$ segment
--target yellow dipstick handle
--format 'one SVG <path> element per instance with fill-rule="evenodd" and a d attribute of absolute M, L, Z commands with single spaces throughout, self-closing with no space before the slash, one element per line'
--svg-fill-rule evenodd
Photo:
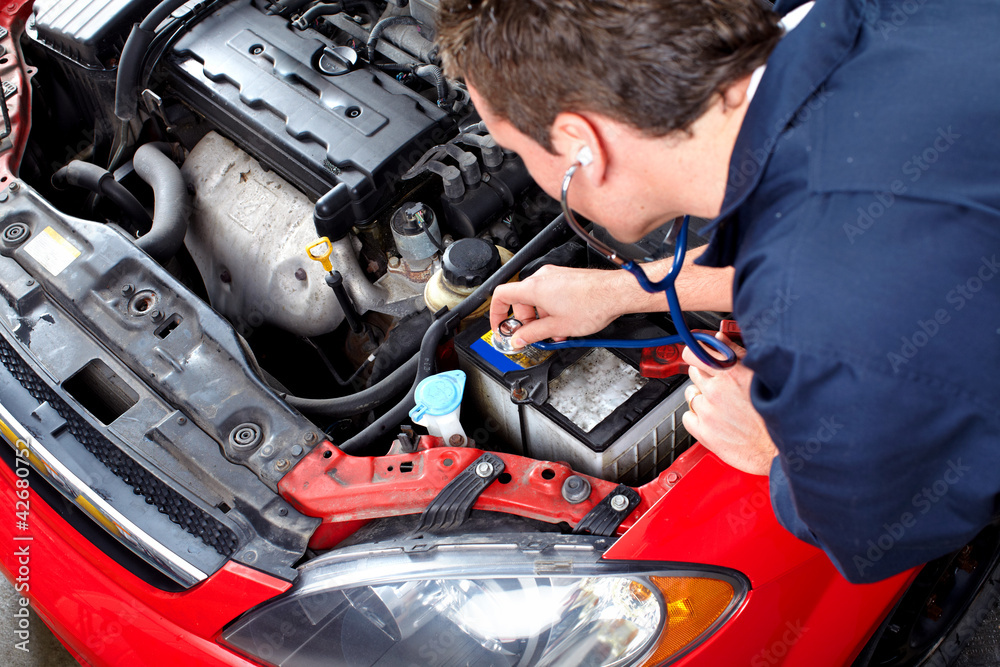
<path fill-rule="evenodd" d="M 332 253 L 332 245 L 327 237 L 321 237 L 318 241 L 307 247 L 307 253 L 310 258 L 321 263 L 325 271 L 329 272 L 333 272 L 333 266 L 330 257 Z"/>

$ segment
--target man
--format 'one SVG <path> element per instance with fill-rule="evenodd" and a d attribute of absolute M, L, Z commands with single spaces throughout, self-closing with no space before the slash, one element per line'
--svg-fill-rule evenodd
<path fill-rule="evenodd" d="M 677 286 L 684 309 L 733 310 L 748 345 L 742 363 L 727 371 L 714 371 L 686 354 L 694 384 L 684 426 L 722 460 L 747 473 L 770 476 L 772 505 L 781 523 L 800 538 L 823 548 L 844 576 L 855 582 L 876 581 L 960 547 L 996 516 L 1000 480 L 1000 288 L 1000 96 L 1000 43 L 993 32 L 1000 9 L 997 0 L 884 2 L 858 0 L 780 1 L 773 13 L 754 0 L 442 0 L 439 33 L 448 74 L 465 77 L 475 104 L 498 143 L 520 154 L 537 182 L 555 197 L 567 168 L 580 161 L 569 192 L 570 207 L 630 243 L 682 213 L 713 219 L 714 238 L 702 255 L 682 272 Z M 522 342 L 594 333 L 623 313 L 667 309 L 663 295 L 645 295 L 628 273 L 546 268 L 525 281 L 496 290 L 491 316 L 494 326 L 513 308 Z M 662 262 L 646 266 L 653 278 L 667 272 Z"/>

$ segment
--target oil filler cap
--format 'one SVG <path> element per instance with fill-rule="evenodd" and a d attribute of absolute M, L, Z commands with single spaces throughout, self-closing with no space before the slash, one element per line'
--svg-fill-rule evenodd
<path fill-rule="evenodd" d="M 446 249 L 442 258 L 442 268 L 445 280 L 452 285 L 460 287 L 476 287 L 482 284 L 486 279 L 500 268 L 501 262 L 499 253 L 495 245 L 483 239 L 477 238 L 463 238 L 454 242 Z"/>
<path fill-rule="evenodd" d="M 466 378 L 466 374 L 460 370 L 440 373 L 426 378 L 418 384 L 415 394 L 416 405 L 409 413 L 411 417 L 415 421 L 421 420 L 425 415 L 435 417 L 449 415 L 459 409 L 461 405 Z"/>

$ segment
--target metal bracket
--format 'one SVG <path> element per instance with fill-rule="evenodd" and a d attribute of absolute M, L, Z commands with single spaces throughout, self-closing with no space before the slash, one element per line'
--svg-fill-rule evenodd
<path fill-rule="evenodd" d="M 445 486 L 441 490 L 423 512 L 416 532 L 435 532 L 452 529 L 461 525 L 469 516 L 474 505 L 479 497 L 493 481 L 497 479 L 504 470 L 505 465 L 502 459 L 492 453 L 485 453 L 475 460 Z"/>
<path fill-rule="evenodd" d="M 638 505 L 641 500 L 640 494 L 630 487 L 620 484 L 616 488 L 589 511 L 578 524 L 573 532 L 577 534 L 588 534 L 600 536 L 613 536 L 621 524 Z"/>

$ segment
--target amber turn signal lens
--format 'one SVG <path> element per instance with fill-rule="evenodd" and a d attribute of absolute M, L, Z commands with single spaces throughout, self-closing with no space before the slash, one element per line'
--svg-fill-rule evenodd
<path fill-rule="evenodd" d="M 661 593 L 666 603 L 668 619 L 656 643 L 656 647 L 648 659 L 643 663 L 643 667 L 651 667 L 658 664 L 684 649 L 711 627 L 729 606 L 734 597 L 734 587 L 729 583 L 720 579 L 687 577 L 651 577 L 650 581 Z"/>

